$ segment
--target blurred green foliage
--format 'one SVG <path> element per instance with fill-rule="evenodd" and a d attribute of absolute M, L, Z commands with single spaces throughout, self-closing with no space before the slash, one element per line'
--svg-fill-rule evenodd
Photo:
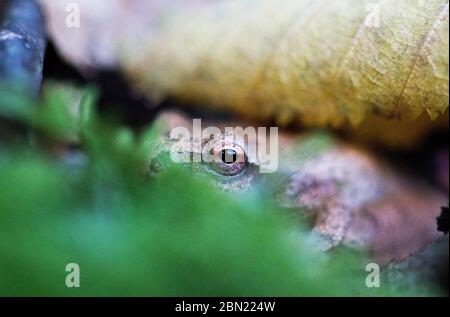
<path fill-rule="evenodd" d="M 39 146 L 23 144 L 0 148 L 0 295 L 79 296 L 83 295 L 162 296 L 342 296 L 402 295 L 391 292 L 383 280 L 380 288 L 366 288 L 365 257 L 343 250 L 328 254 L 311 250 L 305 238 L 306 234 L 290 216 L 278 208 L 262 188 L 253 194 L 236 196 L 215 190 L 204 177 L 192 177 L 188 170 L 173 164 L 156 177 L 145 176 L 145 167 L 149 151 L 158 133 L 157 126 L 137 135 L 126 128 L 107 125 L 97 118 L 94 110 L 96 93 L 91 87 L 83 91 L 74 110 L 66 106 L 72 103 L 69 92 L 48 84 L 41 99 L 37 105 L 21 98 L 0 97 L 1 116 L 15 119 L 34 128 L 40 137 L 59 145 L 68 139 L 77 138 L 82 151 L 72 150 L 57 156 Z M 65 266 L 73 262 L 80 265 L 81 288 L 67 288 Z"/>

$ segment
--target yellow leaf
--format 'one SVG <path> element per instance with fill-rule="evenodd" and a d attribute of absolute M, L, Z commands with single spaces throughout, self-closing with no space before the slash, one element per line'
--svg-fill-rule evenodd
<path fill-rule="evenodd" d="M 373 116 L 390 120 L 411 120 L 419 118 L 425 111 L 433 120 L 448 109 L 449 53 L 449 9 L 447 0 L 230 0 L 226 1 L 213 1 L 197 10 L 180 10 L 165 18 L 163 23 L 150 34 L 139 53 L 125 56 L 122 63 L 138 86 L 154 98 L 173 96 L 183 100 L 210 105 L 261 120 L 276 119 L 279 124 L 300 123 L 304 125 L 325 125 L 340 126 L 347 124 L 357 125 L 367 118 Z"/>

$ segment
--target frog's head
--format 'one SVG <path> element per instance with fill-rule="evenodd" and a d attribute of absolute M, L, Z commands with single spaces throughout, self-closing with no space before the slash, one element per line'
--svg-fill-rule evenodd
<path fill-rule="evenodd" d="M 158 172 L 167 160 L 178 163 L 198 174 L 207 175 L 214 185 L 224 190 L 242 193 L 257 187 L 269 178 L 272 180 L 282 174 L 283 167 L 279 165 L 279 159 L 280 139 L 285 144 L 288 139 L 283 135 L 279 136 L 277 131 L 261 128 L 242 127 L 237 124 L 231 125 L 225 122 L 217 122 L 205 120 L 198 121 L 176 112 L 164 112 L 157 118 L 157 125 L 161 128 L 162 132 L 150 160 L 150 172 Z M 261 151 L 261 145 L 264 141 L 265 147 Z"/>
<path fill-rule="evenodd" d="M 196 175 L 206 175 L 212 186 L 241 195 L 263 188 L 269 195 L 273 195 L 281 205 L 302 213 L 313 214 L 325 200 L 331 199 L 338 195 L 340 179 L 336 172 L 345 175 L 345 170 L 351 167 L 350 161 L 366 163 L 370 161 L 362 159 L 356 151 L 346 151 L 345 146 L 339 143 L 329 135 L 323 132 L 303 133 L 295 135 L 263 128 L 253 128 L 243 125 L 238 121 L 230 122 L 206 120 L 197 121 L 180 113 L 172 112 L 161 113 L 156 121 L 161 131 L 159 139 L 150 159 L 150 173 L 157 173 L 167 165 L 176 162 L 189 169 Z"/>

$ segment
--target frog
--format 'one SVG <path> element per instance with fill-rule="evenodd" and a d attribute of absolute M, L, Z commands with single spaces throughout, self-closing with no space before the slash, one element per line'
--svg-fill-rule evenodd
<path fill-rule="evenodd" d="M 229 127 L 244 127 L 245 123 L 241 121 L 213 120 L 203 119 L 204 126 L 214 126 L 222 132 L 219 139 L 205 133 L 200 140 L 190 137 L 183 141 L 197 146 L 185 147 L 179 152 L 189 159 L 198 156 L 201 160 L 177 161 L 196 175 L 206 176 L 212 186 L 235 195 L 239 199 L 245 199 L 245 195 L 262 188 L 272 195 L 282 209 L 300 221 L 311 224 L 307 238 L 312 247 L 327 252 L 341 247 L 368 253 L 378 263 L 385 264 L 401 260 L 420 250 L 441 235 L 436 226 L 435 220 L 447 199 L 442 192 L 409 172 L 398 167 L 384 158 L 373 154 L 370 150 L 341 139 L 324 131 L 293 133 L 282 131 L 278 134 L 278 166 L 274 173 L 261 173 L 261 161 L 255 152 L 248 150 L 253 141 L 259 146 L 260 139 L 254 140 L 241 129 L 231 133 Z M 171 159 L 175 146 L 181 139 L 173 135 L 174 128 L 182 128 L 193 132 L 193 118 L 185 113 L 171 110 L 160 113 L 155 122 L 161 129 L 157 142 L 148 160 L 148 173 L 157 176 L 165 167 L 165 159 Z M 203 153 L 211 155 L 216 159 L 203 159 Z"/>

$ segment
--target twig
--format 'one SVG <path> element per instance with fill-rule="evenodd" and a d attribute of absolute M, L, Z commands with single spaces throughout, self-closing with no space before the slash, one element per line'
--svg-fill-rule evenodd
<path fill-rule="evenodd" d="M 0 18 L 0 85 L 5 89 L 21 89 L 34 98 L 38 93 L 42 77 L 43 63 L 46 43 L 45 34 L 44 20 L 39 7 L 34 0 L 7 0 L 0 3 L 2 15 Z"/>

